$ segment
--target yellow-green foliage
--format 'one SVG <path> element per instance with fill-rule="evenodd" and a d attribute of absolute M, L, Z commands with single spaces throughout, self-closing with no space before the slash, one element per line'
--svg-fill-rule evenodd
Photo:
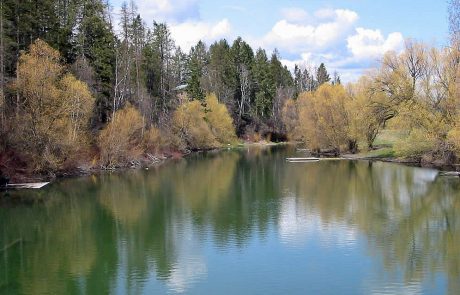
<path fill-rule="evenodd" d="M 232 119 L 225 105 L 218 102 L 217 96 L 214 94 L 210 94 L 206 96 L 206 119 L 210 127 L 212 132 L 216 138 L 220 143 L 235 143 L 237 139 L 236 137 L 235 130 Z"/>
<path fill-rule="evenodd" d="M 21 55 L 18 65 L 18 78 L 15 85 L 19 94 L 20 102 L 18 110 L 20 116 L 16 117 L 15 128 L 10 135 L 20 151 L 30 157 L 30 161 L 34 170 L 57 169 L 87 142 L 88 123 L 94 104 L 94 100 L 87 86 L 70 74 L 64 74 L 64 68 L 60 63 L 60 54 L 41 40 L 37 40 L 30 47 L 29 52 Z"/>
<path fill-rule="evenodd" d="M 107 167 L 112 167 L 126 164 L 127 161 L 134 159 L 139 156 L 143 152 L 141 147 L 142 139 L 141 137 L 144 126 L 142 117 L 138 110 L 129 105 L 124 108 L 116 112 L 110 122 L 100 133 L 98 139 L 98 146 L 100 150 L 101 164 Z"/>
<path fill-rule="evenodd" d="M 191 101 L 183 104 L 174 112 L 173 121 L 174 133 L 189 147 L 193 149 L 213 148 L 217 147 L 223 143 L 230 143 L 235 141 L 236 137 L 232 120 L 224 104 L 219 104 L 215 95 L 208 95 L 206 99 L 206 108 L 198 101 Z"/>
<path fill-rule="evenodd" d="M 177 150 L 184 150 L 184 143 L 174 134 L 169 130 L 164 130 L 156 128 L 152 126 L 144 135 L 144 146 L 146 151 L 154 154 L 159 153 L 166 151 Z"/>
<path fill-rule="evenodd" d="M 292 99 L 288 99 L 285 103 L 282 110 L 282 120 L 286 128 L 287 135 L 289 140 L 300 141 L 302 140 L 302 135 L 299 129 L 299 123 L 298 110 L 296 101 Z"/>
<path fill-rule="evenodd" d="M 173 123 L 174 133 L 178 135 L 180 139 L 184 141 L 187 145 L 189 147 L 193 149 L 210 148 L 216 147 L 218 144 L 214 136 L 205 119 L 205 111 L 200 102 L 195 100 L 196 101 L 187 102 L 178 107 L 173 116 Z"/>
<path fill-rule="evenodd" d="M 349 140 L 349 122 L 346 105 L 349 98 L 344 88 L 340 85 L 323 84 L 319 89 L 313 92 L 305 92 L 300 94 L 298 100 L 299 124 L 300 131 L 303 135 L 305 141 L 309 148 L 314 149 L 326 148 L 341 149 L 345 148 Z"/>
<path fill-rule="evenodd" d="M 347 110 L 350 123 L 350 137 L 362 142 L 366 143 L 367 147 L 372 147 L 375 139 L 384 123 L 383 117 L 387 114 L 378 112 L 380 111 L 375 107 L 376 103 L 381 99 L 381 93 L 371 93 L 372 80 L 368 77 L 364 76 L 355 83 L 348 85 L 348 90 L 350 97 L 346 105 Z"/>
<path fill-rule="evenodd" d="M 458 96 L 456 92 L 456 82 L 458 70 L 458 62 L 456 62 L 460 57 L 458 50 L 454 48 L 449 48 L 441 50 L 430 48 L 422 44 L 408 41 L 404 52 L 399 55 L 393 53 L 386 55 L 381 66 L 376 75 L 372 87 L 376 92 L 383 93 L 385 98 L 380 101 L 379 107 L 388 110 L 393 110 L 395 117 L 391 120 L 391 124 L 409 135 L 395 145 L 396 154 L 403 155 L 419 156 L 427 153 L 442 155 L 448 153 L 452 146 L 450 142 L 455 142 L 456 132 L 451 130 L 455 128 L 456 116 L 458 112 Z"/>
<path fill-rule="evenodd" d="M 429 134 L 419 129 L 413 129 L 408 136 L 400 140 L 396 141 L 394 148 L 397 156 L 409 157 L 412 156 L 421 156 L 426 153 L 432 151 L 435 147 L 436 143 L 436 139 Z"/>
<path fill-rule="evenodd" d="M 449 144 L 456 153 L 458 155 L 460 155 L 460 116 L 457 116 L 457 118 L 455 126 L 449 131 L 447 136 L 447 140 Z"/>

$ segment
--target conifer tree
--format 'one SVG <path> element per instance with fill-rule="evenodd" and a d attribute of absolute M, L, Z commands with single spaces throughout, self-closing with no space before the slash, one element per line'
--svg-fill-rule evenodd
<path fill-rule="evenodd" d="M 326 83 L 330 81 L 330 77 L 328 73 L 324 64 L 325 63 L 321 63 L 316 72 L 316 80 L 318 87 L 325 83 Z"/>
<path fill-rule="evenodd" d="M 208 61 L 208 58 L 205 44 L 201 41 L 199 41 L 196 46 L 191 49 L 188 66 L 189 70 L 189 74 L 187 91 L 192 99 L 202 101 L 204 102 L 205 95 L 202 86 L 202 78 L 205 73 L 205 68 Z"/>
<path fill-rule="evenodd" d="M 100 0 L 85 0 L 83 4 L 78 22 L 76 27 L 77 33 L 75 37 L 75 55 L 87 58 L 95 73 L 96 103 L 98 119 L 102 122 L 106 122 L 113 108 L 112 101 L 115 67 L 115 43 L 116 39 L 109 19 L 107 15 L 107 5 Z"/>

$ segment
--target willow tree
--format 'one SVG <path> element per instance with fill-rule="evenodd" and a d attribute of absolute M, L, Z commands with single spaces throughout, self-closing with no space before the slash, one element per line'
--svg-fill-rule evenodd
<path fill-rule="evenodd" d="M 123 166 L 132 160 L 138 158 L 143 151 L 141 147 L 142 139 L 142 131 L 144 127 L 143 118 L 137 109 L 128 104 L 125 108 L 116 111 L 112 119 L 100 133 L 97 139 L 97 143 L 100 150 L 100 158 L 102 166 L 108 168 Z"/>
<path fill-rule="evenodd" d="M 300 132 L 302 133 L 308 147 L 313 150 L 326 149 L 332 149 L 337 151 L 350 149 L 353 150 L 356 148 L 356 141 L 350 137 L 350 121 L 347 110 L 347 105 L 350 98 L 343 87 L 339 85 L 322 84 L 315 92 L 305 92 L 299 95 L 298 101 L 299 123 Z"/>
<path fill-rule="evenodd" d="M 45 42 L 37 39 L 30 47 L 29 52 L 21 55 L 18 65 L 18 78 L 16 85 L 19 96 L 19 109 L 15 124 L 17 128 L 13 130 L 11 135 L 18 150 L 23 152 L 29 159 L 34 170 L 42 170 L 46 168 L 57 169 L 67 160 L 71 158 L 80 149 L 84 146 L 88 128 L 88 122 L 93 110 L 94 100 L 87 86 L 70 74 L 66 74 L 64 66 L 60 64 L 61 57 L 58 51 L 52 48 Z"/>

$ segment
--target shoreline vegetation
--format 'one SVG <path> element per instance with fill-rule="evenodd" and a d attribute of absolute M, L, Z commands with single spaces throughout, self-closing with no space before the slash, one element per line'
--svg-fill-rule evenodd
<path fill-rule="evenodd" d="M 276 48 L 270 56 L 262 47 L 255 50 L 239 36 L 230 44 L 225 38 L 207 46 L 202 40 L 190 49 L 176 46 L 166 23 L 144 24 L 133 1 L 122 6 L 118 24 L 119 32 L 115 32 L 110 9 L 105 1 L 65 1 L 49 0 L 36 6 L 26 1 L 8 1 L 1 6 L 0 64 L 0 178 L 13 182 L 48 179 L 97 171 L 142 167 L 159 164 L 167 158 L 178 158 L 190 152 L 235 146 L 242 143 L 299 142 L 314 155 L 323 156 L 376 159 L 426 164 L 456 169 L 460 154 L 460 46 L 459 1 L 449 1 L 450 39 L 441 49 L 408 39 L 402 52 L 386 52 L 376 68 L 365 72 L 357 82 L 343 84 L 338 73 L 329 74 L 325 64 L 314 66 L 296 65 L 292 73 L 284 64 Z"/>

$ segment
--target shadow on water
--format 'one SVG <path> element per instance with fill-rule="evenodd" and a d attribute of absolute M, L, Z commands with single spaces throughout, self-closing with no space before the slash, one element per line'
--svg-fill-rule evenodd
<path fill-rule="evenodd" d="M 446 285 L 436 289 L 451 294 L 460 292 L 460 186 L 458 179 L 436 179 L 437 171 L 378 162 L 328 161 L 304 164 L 286 163 L 285 158 L 296 152 L 290 147 L 254 148 L 197 154 L 148 171 L 133 171 L 62 180 L 38 192 L 11 192 L 10 198 L 20 201 L 3 203 L 0 210 L 0 293 L 13 294 L 86 294 L 172 292 L 172 293 L 209 291 L 225 277 L 234 276 L 238 268 L 227 263 L 224 269 L 215 268 L 220 258 L 233 255 L 251 263 L 250 250 L 257 245 L 263 252 L 272 244 L 286 252 L 290 249 L 314 251 L 312 244 L 339 250 L 351 246 L 363 260 L 370 258 L 380 274 L 385 274 L 387 285 L 397 280 L 405 287 L 422 284 L 439 276 L 445 277 Z M 365 277 L 357 277 L 359 289 L 351 293 L 379 292 L 379 282 Z M 266 279 L 276 281 L 279 275 L 275 271 L 264 273 Z M 254 278 L 253 293 L 261 293 L 261 286 Z M 360 240 L 364 240 L 364 252 L 356 250 Z M 314 277 L 296 283 L 313 284 Z M 336 263 L 332 259 L 324 262 L 325 266 Z M 303 266 L 300 258 L 293 266 Z M 389 289 L 394 293 L 403 289 Z M 284 251 L 275 254 L 284 257 Z"/>

